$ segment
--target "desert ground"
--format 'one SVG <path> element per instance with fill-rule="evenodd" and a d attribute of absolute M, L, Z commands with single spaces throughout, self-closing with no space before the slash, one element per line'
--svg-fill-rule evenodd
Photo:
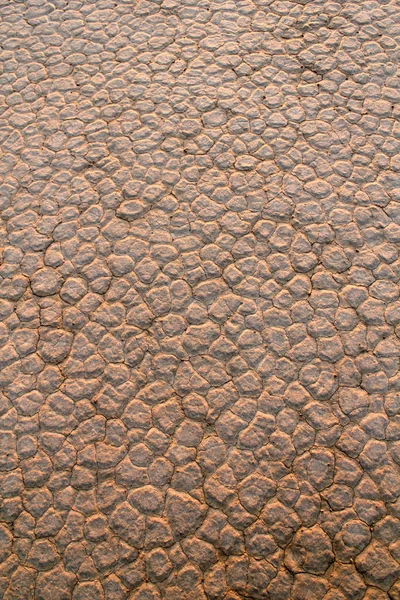
<path fill-rule="evenodd" d="M 400 600 L 400 151 L 400 0 L 0 0 L 0 598 L 9 600 Z"/>

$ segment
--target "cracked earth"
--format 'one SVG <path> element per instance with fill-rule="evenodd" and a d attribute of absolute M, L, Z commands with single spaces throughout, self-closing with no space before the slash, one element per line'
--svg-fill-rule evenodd
<path fill-rule="evenodd" d="M 6 600 L 400 600 L 400 310 L 399 1 L 261 0 L 0 0 L 1 79 L 0 98 L 0 219 L 2 247 L 0 274 L 0 596 Z"/>

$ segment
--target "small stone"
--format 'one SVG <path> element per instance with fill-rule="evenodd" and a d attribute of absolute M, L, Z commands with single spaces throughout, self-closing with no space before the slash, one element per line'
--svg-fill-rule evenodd
<path fill-rule="evenodd" d="M 386 548 L 377 542 L 372 541 L 365 549 L 355 560 L 356 567 L 360 573 L 362 573 L 367 583 L 375 586 L 385 591 L 389 590 L 400 574 L 400 568 L 398 564 L 393 558 Z"/>
<path fill-rule="evenodd" d="M 317 575 L 321 575 L 325 573 L 334 560 L 334 556 L 331 543 L 328 537 L 318 525 L 310 529 L 300 529 L 295 535 L 292 542 L 285 553 L 285 563 L 289 570 L 295 573 L 305 572 Z"/>
<path fill-rule="evenodd" d="M 51 570 L 43 573 L 39 573 L 36 582 L 35 600 L 53 600 L 56 593 L 59 600 L 70 600 L 73 586 L 76 580 L 74 574 L 64 570 L 60 565 Z"/>
<path fill-rule="evenodd" d="M 56 294 L 60 290 L 62 282 L 61 276 L 59 274 L 55 269 L 49 268 L 44 268 L 36 272 L 33 276 L 31 280 L 31 284 L 32 290 L 34 294 L 40 297 L 50 296 Z"/>
<path fill-rule="evenodd" d="M 161 513 L 164 502 L 164 496 L 162 492 L 156 488 L 150 485 L 148 486 L 144 486 L 136 490 L 131 491 L 128 497 L 130 504 L 141 512 L 148 514 Z"/>
<path fill-rule="evenodd" d="M 59 557 L 54 546 L 47 540 L 42 540 L 38 539 L 40 540 L 35 540 L 28 556 L 28 564 L 33 567 L 40 571 L 47 570 L 55 566 L 59 560 Z"/>
<path fill-rule="evenodd" d="M 369 400 L 367 392 L 360 389 L 354 388 L 344 388 L 340 393 L 339 399 L 339 403 L 341 408 L 346 415 L 353 416 L 357 416 L 369 406 Z"/>
<path fill-rule="evenodd" d="M 207 512 L 207 508 L 195 499 L 184 493 L 175 492 L 171 490 L 167 495 L 167 500 L 166 507 L 168 519 L 175 536 L 180 537 L 185 537 L 196 530 L 202 523 Z"/>
<path fill-rule="evenodd" d="M 45 361 L 56 364 L 61 362 L 69 355 L 73 340 L 73 335 L 60 329 L 50 329 L 41 334 L 38 349 L 39 353 Z"/>
<path fill-rule="evenodd" d="M 161 596 L 158 590 L 155 585 L 149 584 L 144 584 L 136 591 L 135 591 L 131 597 L 132 600 L 161 600 Z"/>
<path fill-rule="evenodd" d="M 117 506 L 110 516 L 110 525 L 117 535 L 135 547 L 141 547 L 144 541 L 145 527 L 144 519 L 136 509 L 126 502 L 123 502 Z"/>
<path fill-rule="evenodd" d="M 75 587 L 73 592 L 72 599 L 75 600 L 104 600 L 105 596 L 100 582 L 81 582 Z"/>
<path fill-rule="evenodd" d="M 155 549 L 149 553 L 146 559 L 146 571 L 150 581 L 154 582 L 162 581 L 168 577 L 173 567 L 173 566 L 166 552 L 162 549 Z"/>

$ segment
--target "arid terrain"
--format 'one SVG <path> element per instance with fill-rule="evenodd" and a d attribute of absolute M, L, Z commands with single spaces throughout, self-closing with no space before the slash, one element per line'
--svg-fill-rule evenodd
<path fill-rule="evenodd" d="M 9 600 L 400 600 L 400 84 L 400 0 L 0 0 L 0 599 Z"/>

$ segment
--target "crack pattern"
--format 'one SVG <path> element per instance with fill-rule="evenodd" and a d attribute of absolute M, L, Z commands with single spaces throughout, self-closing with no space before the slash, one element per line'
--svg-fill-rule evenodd
<path fill-rule="evenodd" d="M 399 0 L 0 0 L 0 237 L 2 241 L 0 277 L 0 598 L 13 600 L 400 600 L 400 299 L 400 182 L 399 65 L 400 7 Z"/>

